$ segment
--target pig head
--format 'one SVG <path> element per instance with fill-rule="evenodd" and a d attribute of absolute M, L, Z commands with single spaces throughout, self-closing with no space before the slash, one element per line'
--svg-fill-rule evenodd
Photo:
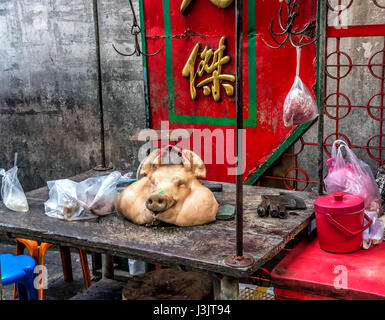
<path fill-rule="evenodd" d="M 206 177 L 206 171 L 205 166 L 200 157 L 190 150 L 182 150 L 182 164 L 162 164 L 159 149 L 155 149 L 146 159 L 141 169 L 141 174 L 145 176 L 127 187 L 119 196 L 117 202 L 117 211 L 131 221 L 137 224 L 153 225 L 160 221 L 181 226 L 190 226 L 203 224 L 215 221 L 218 208 L 218 204 L 212 192 L 206 187 L 201 184 L 198 179 Z"/>

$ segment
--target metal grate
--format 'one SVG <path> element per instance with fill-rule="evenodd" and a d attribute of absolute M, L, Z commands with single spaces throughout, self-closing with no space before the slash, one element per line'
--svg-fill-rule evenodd
<path fill-rule="evenodd" d="M 271 287 L 266 287 L 256 286 L 248 284 L 240 284 L 239 296 L 238 300 L 275 300 L 274 289 Z"/>
<path fill-rule="evenodd" d="M 361 25 L 346 25 L 339 27 L 330 24 L 331 20 L 336 21 L 342 26 L 344 14 L 347 18 L 355 4 L 364 5 L 357 0 L 327 0 L 327 20 L 325 60 L 324 129 L 324 141 L 314 141 L 318 138 L 314 133 L 301 137 L 295 145 L 295 151 L 291 154 L 286 153 L 283 157 L 289 158 L 294 165 L 281 176 L 263 176 L 268 179 L 280 180 L 287 189 L 302 191 L 311 191 L 319 183 L 316 170 L 312 166 L 306 165 L 310 154 L 316 162 L 319 142 L 323 144 L 325 156 L 329 157 L 331 153 L 331 147 L 335 139 L 344 139 L 363 161 L 368 162 L 374 170 L 380 166 L 385 159 L 385 149 L 383 145 L 385 138 L 384 126 L 385 116 L 384 112 L 385 90 L 385 24 Z M 381 48 L 376 50 L 362 61 L 362 57 L 358 58 L 344 48 L 349 47 L 349 42 L 363 44 L 372 38 L 376 36 L 376 40 L 381 39 Z M 374 11 L 385 18 L 385 0 L 372 0 L 364 3 L 368 10 Z M 372 83 L 370 96 L 366 97 L 357 78 L 363 79 Z M 371 125 L 370 135 L 358 136 L 360 125 Z M 354 115 L 360 112 L 360 123 L 353 122 Z M 355 93 L 354 97 L 350 96 L 347 92 Z M 336 20 L 331 19 L 332 14 Z"/>

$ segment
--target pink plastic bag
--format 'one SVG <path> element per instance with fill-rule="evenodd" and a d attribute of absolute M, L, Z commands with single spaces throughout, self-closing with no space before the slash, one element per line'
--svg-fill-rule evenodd
<path fill-rule="evenodd" d="M 376 211 L 379 215 L 380 209 L 380 195 L 370 167 L 364 162 L 357 158 L 353 151 L 348 146 L 344 140 L 337 140 L 333 143 L 332 152 L 332 158 L 327 160 L 326 164 L 329 168 L 328 174 L 324 181 L 327 192 L 329 194 L 336 192 L 344 192 L 361 197 L 364 201 L 365 209 L 369 211 Z M 346 157 L 343 156 L 342 149 L 346 149 Z M 340 144 L 339 148 L 337 150 L 337 144 Z"/>

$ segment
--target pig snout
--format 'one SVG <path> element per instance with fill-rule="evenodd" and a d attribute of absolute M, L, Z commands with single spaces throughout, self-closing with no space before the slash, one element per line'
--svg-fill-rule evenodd
<path fill-rule="evenodd" d="M 152 195 L 147 199 L 146 204 L 147 209 L 155 213 L 159 213 L 164 211 L 167 209 L 168 205 L 167 197 L 165 195 L 159 194 L 155 194 L 153 195 Z"/>

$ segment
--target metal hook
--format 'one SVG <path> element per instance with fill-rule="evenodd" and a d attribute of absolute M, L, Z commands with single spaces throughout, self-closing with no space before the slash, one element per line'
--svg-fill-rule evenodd
<path fill-rule="evenodd" d="M 116 48 L 114 44 L 112 44 L 112 46 L 117 53 L 123 56 L 132 56 L 135 54 L 138 56 L 143 55 L 148 57 L 149 56 L 154 56 L 158 54 L 161 50 L 161 47 L 157 52 L 150 54 L 143 53 L 140 47 L 139 36 L 141 33 L 141 29 L 137 22 L 137 20 L 134 8 L 131 0 L 129 0 L 129 2 L 131 10 L 133 17 L 133 24 L 131 27 L 131 35 L 133 35 L 135 39 L 135 43 L 134 47 L 135 47 L 134 51 L 131 53 L 124 53 L 120 51 Z"/>
<path fill-rule="evenodd" d="M 282 47 L 288 39 L 291 44 L 294 47 L 302 48 L 303 47 L 314 43 L 317 39 L 317 37 L 311 41 L 306 43 L 302 42 L 304 38 L 312 26 L 312 23 L 308 23 L 302 30 L 293 31 L 295 20 L 300 14 L 300 9 L 299 5 L 298 0 L 286 0 L 286 3 L 288 14 L 285 26 L 283 25 L 282 20 L 282 5 L 280 8 L 278 14 L 278 22 L 282 32 L 275 32 L 273 29 L 273 19 L 271 22 L 269 30 L 273 41 L 279 46 L 273 46 L 269 44 L 263 39 L 266 45 L 274 49 L 278 49 Z M 285 36 L 284 40 L 280 42 L 276 37 Z M 294 36 L 301 36 L 299 40 L 295 39 Z"/>

